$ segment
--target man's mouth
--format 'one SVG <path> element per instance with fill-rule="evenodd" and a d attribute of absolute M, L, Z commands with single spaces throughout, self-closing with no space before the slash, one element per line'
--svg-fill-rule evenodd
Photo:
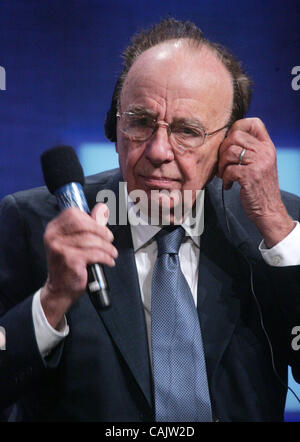
<path fill-rule="evenodd" d="M 168 189 L 169 188 L 174 188 L 175 183 L 177 188 L 177 186 L 180 181 L 179 179 L 162 176 L 147 175 L 149 176 L 140 175 L 141 178 L 144 183 L 147 187 L 160 189 L 164 188 Z"/>

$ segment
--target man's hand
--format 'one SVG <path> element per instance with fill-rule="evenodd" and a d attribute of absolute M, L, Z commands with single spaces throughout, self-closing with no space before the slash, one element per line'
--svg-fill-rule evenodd
<path fill-rule="evenodd" d="M 41 292 L 41 303 L 49 324 L 57 329 L 64 315 L 73 303 L 86 291 L 87 279 L 87 265 L 96 263 L 114 266 L 118 252 L 112 244 L 113 235 L 106 225 L 108 218 L 108 207 L 103 204 L 98 204 L 94 208 L 90 216 L 76 208 L 66 209 L 57 217 L 48 224 L 44 237 L 44 242 L 47 256 L 48 272 L 48 279 Z"/>
<path fill-rule="evenodd" d="M 257 118 L 245 118 L 234 123 L 220 147 L 219 152 L 218 176 L 223 180 L 224 189 L 229 190 L 235 180 L 241 185 L 240 195 L 242 206 L 246 214 L 256 225 L 263 237 L 267 246 L 271 248 L 287 236 L 294 229 L 294 224 L 287 212 L 281 199 L 278 182 L 276 158 L 276 150 L 262 121 Z M 244 147 L 246 151 L 239 166 L 240 156 Z"/>

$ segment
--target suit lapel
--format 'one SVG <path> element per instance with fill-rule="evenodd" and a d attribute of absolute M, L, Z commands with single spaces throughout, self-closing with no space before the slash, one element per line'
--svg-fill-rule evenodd
<path fill-rule="evenodd" d="M 112 229 L 115 239 L 115 245 L 119 252 L 119 256 L 114 268 L 105 267 L 105 271 L 110 291 L 112 307 L 99 313 L 113 338 L 147 400 L 150 407 L 152 407 L 151 388 L 151 374 L 145 321 L 134 254 L 129 226 L 123 226 L 125 227 Z"/>
<path fill-rule="evenodd" d="M 142 391 L 151 409 L 152 407 L 151 372 L 144 312 L 141 297 L 133 247 L 132 242 L 130 226 L 126 225 L 124 226 L 109 226 L 114 236 L 114 244 L 119 253 L 115 268 L 110 268 L 104 265 L 104 270 L 107 280 L 110 292 L 111 306 L 105 310 L 98 310 L 99 315 L 126 362 L 137 383 Z M 119 195 L 118 183 L 121 178 L 119 175 L 114 177 L 111 183 L 106 183 L 106 188 L 111 188 L 116 196 L 118 208 Z M 88 200 L 91 209 L 96 200 L 95 191 L 88 193 Z M 117 220 L 118 218 L 118 209 L 117 210 Z"/>
<path fill-rule="evenodd" d="M 200 260 L 198 286 L 198 308 L 206 358 L 207 370 L 209 381 L 209 385 L 212 385 L 215 373 L 222 356 L 229 342 L 239 316 L 239 302 L 232 292 L 231 287 L 232 278 L 226 271 L 223 266 L 216 262 L 213 256 L 217 256 L 222 260 L 224 256 L 214 239 L 214 233 L 208 228 L 201 239 Z"/>
<path fill-rule="evenodd" d="M 248 236 L 242 227 L 238 225 L 231 213 L 229 213 L 231 227 L 234 231 L 231 239 L 228 237 L 221 198 L 221 189 L 213 183 L 207 187 L 205 197 L 205 227 L 203 235 L 201 236 L 198 287 L 198 310 L 201 326 L 206 359 L 208 379 L 212 395 L 216 397 L 214 390 L 214 381 L 217 374 L 220 361 L 230 341 L 240 315 L 240 302 L 239 297 L 243 286 L 247 280 L 247 267 L 237 247 L 248 242 Z"/>

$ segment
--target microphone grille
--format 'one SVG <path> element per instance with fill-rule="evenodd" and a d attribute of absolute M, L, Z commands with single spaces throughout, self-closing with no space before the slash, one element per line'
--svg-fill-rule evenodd
<path fill-rule="evenodd" d="M 74 182 L 79 183 L 84 187 L 84 173 L 75 151 L 71 146 L 57 146 L 45 151 L 41 156 L 41 162 L 45 183 L 50 193 L 55 193 L 57 189 L 69 183 Z"/>

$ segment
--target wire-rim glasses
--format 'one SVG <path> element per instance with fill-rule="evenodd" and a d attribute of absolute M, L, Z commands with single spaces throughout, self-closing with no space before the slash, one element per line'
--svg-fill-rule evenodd
<path fill-rule="evenodd" d="M 166 128 L 171 143 L 174 148 L 181 152 L 197 149 L 205 143 L 207 138 L 219 132 L 224 129 L 229 127 L 228 124 L 210 133 L 206 132 L 204 128 L 195 124 L 185 122 L 180 120 L 171 123 L 167 123 L 164 121 L 159 121 L 154 117 L 144 112 L 137 112 L 129 111 L 121 112 L 117 111 L 116 116 L 121 120 L 121 130 L 131 141 L 140 142 L 144 142 L 149 140 L 159 127 L 163 127 Z"/>

